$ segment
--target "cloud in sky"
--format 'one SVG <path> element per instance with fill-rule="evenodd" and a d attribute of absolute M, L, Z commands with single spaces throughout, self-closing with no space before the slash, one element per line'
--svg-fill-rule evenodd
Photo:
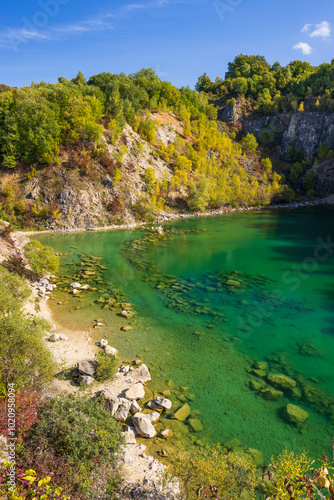
<path fill-rule="evenodd" d="M 314 30 L 310 33 L 310 37 L 318 37 L 327 38 L 329 37 L 331 33 L 331 29 L 330 25 L 328 21 L 324 21 L 315 25 L 315 30 Z"/>
<path fill-rule="evenodd" d="M 312 24 L 304 24 L 306 25 L 302 28 L 301 33 L 305 33 L 309 31 L 312 26 Z"/>
<path fill-rule="evenodd" d="M 311 54 L 312 50 L 312 48 L 309 44 L 302 42 L 301 42 L 297 44 L 292 48 L 296 50 L 301 50 L 304 55 L 308 55 Z"/>

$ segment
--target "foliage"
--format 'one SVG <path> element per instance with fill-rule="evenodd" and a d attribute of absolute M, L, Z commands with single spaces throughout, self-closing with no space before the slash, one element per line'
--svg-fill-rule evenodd
<path fill-rule="evenodd" d="M 37 413 L 41 399 L 40 394 L 31 390 L 28 389 L 15 392 L 15 430 L 16 438 L 18 439 L 17 444 L 19 443 L 26 437 L 29 430 L 38 420 Z M 0 434 L 7 436 L 9 431 L 8 428 L 7 413 L 6 408 L 8 401 L 7 397 L 0 397 Z"/>
<path fill-rule="evenodd" d="M 155 208 L 152 202 L 148 196 L 149 195 L 143 194 L 133 206 L 132 209 L 135 216 L 137 220 L 142 220 L 146 222 L 155 222 L 155 218 L 154 213 Z"/>
<path fill-rule="evenodd" d="M 37 240 L 32 240 L 24 246 L 24 252 L 29 264 L 34 272 L 40 274 L 53 273 L 57 272 L 59 264 L 59 258 L 55 255 L 54 250 L 50 247 L 43 245 Z"/>
<path fill-rule="evenodd" d="M 254 135 L 249 133 L 241 140 L 241 144 L 240 142 L 242 148 L 246 153 L 250 153 L 255 152 L 258 146 L 258 143 Z"/>
<path fill-rule="evenodd" d="M 69 500 L 70 497 L 62 493 L 62 488 L 52 485 L 52 473 L 44 477 L 39 476 L 33 469 L 30 469 L 25 471 L 14 463 L 6 461 L 4 463 L 0 463 L 0 498 L 4 500 L 26 500 L 30 499 L 39 500 L 47 500 L 57 498 L 65 500 Z M 11 477 L 15 477 L 15 487 L 11 485 Z M 10 472 L 14 471 L 14 476 Z"/>
<path fill-rule="evenodd" d="M 120 424 L 104 408 L 103 398 L 97 397 L 93 399 L 71 395 L 63 395 L 43 403 L 38 415 L 38 421 L 31 431 L 23 454 L 33 467 L 37 470 L 46 466 L 53 470 L 54 463 L 58 469 L 54 471 L 58 482 L 62 484 L 60 479 L 63 471 L 59 469 L 60 464 L 67 463 L 65 483 L 68 489 L 78 494 L 78 498 L 89 491 L 93 493 L 94 487 L 98 485 L 100 478 L 100 472 L 103 471 L 104 479 L 113 479 L 118 482 L 118 474 L 116 464 L 116 455 L 123 443 Z"/>
<path fill-rule="evenodd" d="M 97 381 L 102 382 L 107 380 L 111 381 L 114 377 L 118 367 L 118 360 L 115 356 L 108 355 L 103 351 L 99 351 L 97 355 L 98 363 L 98 368 L 96 373 L 96 377 L 95 377 Z"/>
<path fill-rule="evenodd" d="M 36 317 L 31 318 L 24 316 L 22 309 L 23 301 L 31 294 L 25 282 L 17 276 L 10 273 L 0 267 L 0 384 L 14 383 L 17 391 L 26 387 L 33 389 L 39 387 L 51 379 L 54 368 L 51 354 L 43 342 L 43 336 L 49 326 L 46 321 Z"/>
<path fill-rule="evenodd" d="M 180 458 L 177 462 L 175 468 L 175 472 L 180 481 L 181 490 L 187 500 L 194 500 L 198 498 L 213 498 L 217 500 L 229 500 L 239 498 L 242 492 L 247 492 L 250 498 L 255 498 L 255 489 L 257 476 L 255 467 L 244 458 L 225 451 L 218 444 L 189 454 L 189 458 Z"/>
<path fill-rule="evenodd" d="M 292 451 L 286 449 L 275 460 L 272 456 L 272 462 L 268 467 L 263 467 L 263 480 L 268 479 L 268 486 L 270 495 L 269 499 L 276 500 L 285 500 L 314 499 L 319 498 L 332 500 L 334 497 L 334 480 L 333 476 L 334 468 L 334 463 L 330 461 L 328 457 L 324 455 L 319 466 L 315 467 L 315 461 L 310 459 L 304 451 L 297 455 Z"/>

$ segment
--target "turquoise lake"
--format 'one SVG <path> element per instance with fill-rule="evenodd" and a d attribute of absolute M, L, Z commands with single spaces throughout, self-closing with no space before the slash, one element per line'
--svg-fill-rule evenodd
<path fill-rule="evenodd" d="M 64 326 L 85 330 L 92 327 L 96 318 L 102 318 L 106 326 L 98 334 L 97 340 L 103 336 L 119 349 L 121 360 L 132 360 L 140 356 L 152 371 L 154 382 L 163 387 L 169 379 L 177 386 L 186 386 L 193 397 L 188 401 L 192 410 L 198 410 L 204 431 L 196 434 L 196 438 L 221 443 L 237 438 L 246 446 L 260 450 L 268 460 L 286 447 L 296 451 L 309 450 L 314 459 L 330 449 L 325 437 L 333 435 L 334 409 L 334 208 L 321 206 L 292 210 L 271 210 L 233 213 L 229 215 L 178 220 L 164 225 L 168 238 L 153 238 L 145 245 L 140 243 L 150 232 L 143 230 L 126 230 L 47 234 L 35 235 L 38 240 L 67 255 L 61 257 L 59 276 L 69 280 L 84 254 L 102 257 L 103 283 L 95 294 L 71 298 L 67 304 L 57 306 L 57 301 L 64 301 L 65 292 L 58 287 L 54 300 L 50 302 L 55 319 Z M 249 383 L 267 379 L 263 373 L 261 379 L 252 371 L 255 362 L 268 362 L 266 373 L 284 373 L 296 381 L 298 390 L 293 394 L 287 390 L 278 401 L 265 400 Z M 121 318 L 114 322 L 115 312 L 101 307 L 96 298 L 103 292 L 112 293 L 117 287 L 133 306 L 137 315 L 129 322 L 134 328 L 126 333 L 120 330 Z M 308 412 L 309 417 L 304 426 L 297 428 L 282 418 L 282 408 L 289 403 L 297 405 Z"/>

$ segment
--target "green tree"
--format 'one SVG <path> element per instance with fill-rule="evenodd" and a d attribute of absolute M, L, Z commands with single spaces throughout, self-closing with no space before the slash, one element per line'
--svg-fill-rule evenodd
<path fill-rule="evenodd" d="M 255 136 L 252 134 L 248 133 L 241 141 L 240 144 L 244 152 L 245 151 L 247 153 L 252 153 L 256 151 L 258 146 L 258 143 Z"/>
<path fill-rule="evenodd" d="M 53 274 L 57 272 L 59 264 L 59 258 L 55 255 L 54 250 L 50 247 L 42 245 L 38 240 L 32 240 L 24 246 L 25 255 L 32 270 L 36 273 L 41 274 L 45 274 L 49 273 Z"/>

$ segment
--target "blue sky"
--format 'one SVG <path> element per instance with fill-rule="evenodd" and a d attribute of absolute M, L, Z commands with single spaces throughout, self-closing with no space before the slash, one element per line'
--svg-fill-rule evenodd
<path fill-rule="evenodd" d="M 205 72 L 213 79 L 218 75 L 223 77 L 228 63 L 239 53 L 264 55 L 270 64 L 278 61 L 284 65 L 295 59 L 306 60 L 315 65 L 330 61 L 334 56 L 333 44 L 334 32 L 334 4 L 330 2 L 316 2 L 312 0 L 127 0 L 122 2 L 101 0 L 12 0 L 1 4 L 0 11 L 0 82 L 13 86 L 30 85 L 32 81 L 55 82 L 60 75 L 71 79 L 80 69 L 86 77 L 105 71 L 115 73 L 132 73 L 144 67 L 152 67 L 160 77 L 178 86 L 187 85 L 194 87 L 199 76 Z"/>

